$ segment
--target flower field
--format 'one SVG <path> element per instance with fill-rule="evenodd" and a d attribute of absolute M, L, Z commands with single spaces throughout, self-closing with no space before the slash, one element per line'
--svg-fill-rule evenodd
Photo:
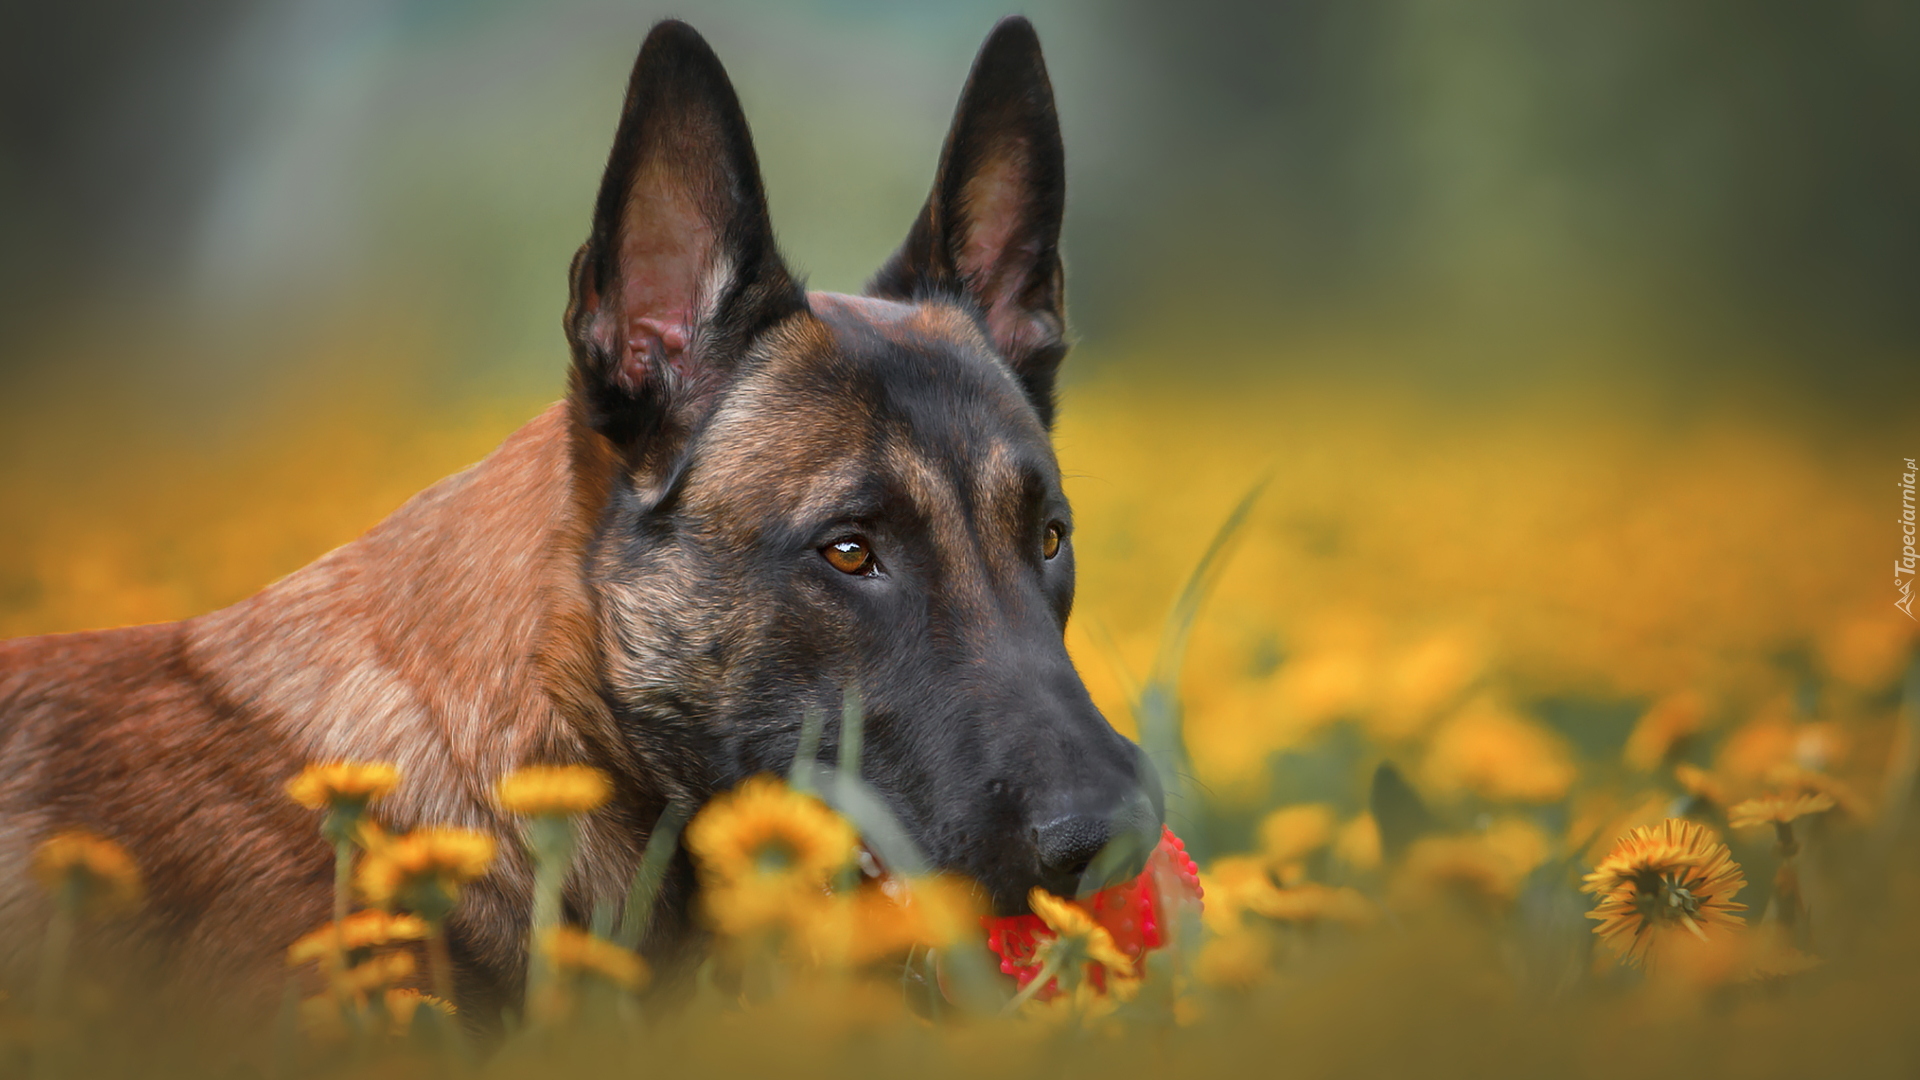
<path fill-rule="evenodd" d="M 1542 391 L 1524 401 L 1440 403 L 1378 386 L 1262 375 L 1202 386 L 1116 360 L 1069 389 L 1057 441 L 1073 499 L 1080 587 L 1068 644 L 1098 704 L 1162 766 L 1171 831 L 1139 880 L 1084 898 L 1035 895 L 1025 921 L 984 919 L 965 883 L 935 875 L 862 876 L 859 817 L 810 769 L 758 779 L 660 828 L 625 913 L 562 926 L 560 894 L 577 820 L 610 797 L 606 778 L 581 770 L 529 770 L 501 779 L 495 797 L 526 825 L 520 836 L 380 829 L 379 800 L 407 778 L 386 763 L 316 763 L 289 790 L 336 849 L 334 920 L 292 946 L 281 1022 L 241 1066 L 219 1059 L 218 1018 L 176 1055 L 115 1037 L 124 1002 L 65 973 L 62 937 L 138 904 L 140 852 L 79 834 L 50 841 L 33 869 L 58 901 L 35 999 L 0 1002 L 0 1075 L 492 1076 L 714 1074 L 1118 1075 L 1912 1076 L 1920 1066 L 1912 1003 L 1920 998 L 1920 627 L 1894 608 L 1887 582 L 1901 447 L 1780 405 L 1663 415 L 1625 395 Z M 482 454 L 539 403 L 509 400 L 433 414 L 313 403 L 259 434 L 94 459 L 27 417 L 10 438 L 53 448 L 1 464 L 0 632 L 11 635 L 182 617 L 234 600 L 351 537 L 424 484 Z M 504 844 L 525 844 L 537 866 L 529 985 L 504 1034 L 470 1031 L 453 1011 L 443 923 Z M 714 948 L 691 979 L 655 972 L 635 951 L 671 843 L 693 856 Z"/>

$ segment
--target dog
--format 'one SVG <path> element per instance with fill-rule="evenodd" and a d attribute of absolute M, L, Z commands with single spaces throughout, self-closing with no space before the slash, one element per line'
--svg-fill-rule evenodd
<path fill-rule="evenodd" d="M 660 22 L 639 51 L 563 322 L 572 357 L 568 392 L 478 464 L 424 491 L 361 537 L 236 605 L 185 621 L 0 643 L 0 971 L 13 986 L 29 982 L 48 910 L 27 868 L 37 844 L 61 829 L 84 828 L 124 844 L 143 870 L 148 896 L 138 918 L 102 925 L 85 945 L 200 999 L 277 1001 L 287 943 L 328 919 L 332 863 L 313 814 L 286 798 L 286 780 L 311 761 L 394 761 L 405 781 L 377 810 L 390 830 L 444 822 L 516 836 L 489 793 L 500 775 L 530 763 L 590 763 L 614 778 L 613 804 L 587 819 L 565 902 L 571 918 L 621 902 L 653 825 L 672 802 L 693 806 L 755 774 L 788 770 L 809 711 L 832 717 L 856 693 L 866 720 L 861 775 L 933 866 L 973 879 L 1000 914 L 1024 912 L 1031 887 L 1073 894 L 1098 852 L 1118 844 L 1136 857 L 1103 861 L 1114 880 L 1135 874 L 1159 833 L 1163 798 L 1150 764 L 1095 708 L 1063 645 L 1074 594 L 1073 522 L 1051 441 L 1057 370 L 1068 348 L 1060 254 L 1065 162 L 1051 86 L 1033 27 L 1015 16 L 992 29 L 965 84 L 925 207 L 861 296 L 806 292 L 777 250 L 746 118 L 716 54 L 687 24 Z M 498 1008 L 520 992 L 532 890 L 530 865 L 510 842 L 496 870 L 469 889 L 448 930 L 463 1008 Z M 673 863 L 645 948 L 658 964 L 698 953 L 693 874 L 684 852 Z M 819 753 L 831 760 L 839 734 L 828 722 Z"/>

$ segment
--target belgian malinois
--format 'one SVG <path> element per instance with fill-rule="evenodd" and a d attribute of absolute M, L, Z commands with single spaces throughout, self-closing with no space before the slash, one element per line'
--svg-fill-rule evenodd
<path fill-rule="evenodd" d="M 125 844 L 149 882 L 144 914 L 101 943 L 199 991 L 276 1002 L 287 943 L 328 919 L 332 862 L 310 814 L 284 796 L 288 776 L 314 760 L 392 760 L 406 782 L 379 810 L 388 828 L 447 822 L 513 835 L 489 793 L 501 774 L 531 762 L 589 762 L 615 777 L 617 799 L 587 824 L 567 903 L 574 916 L 622 898 L 650 829 L 672 800 L 694 805 L 752 775 L 790 766 L 807 711 L 838 717 L 844 693 L 857 692 L 866 717 L 862 776 L 933 864 L 977 881 L 1001 913 L 1021 912 L 1031 886 L 1072 893 L 1097 851 L 1120 839 L 1144 854 L 1158 836 L 1162 796 L 1149 764 L 1094 707 L 1062 643 L 1074 592 L 1074 528 L 1050 440 L 1056 370 L 1067 349 L 1059 239 L 1064 205 L 1064 158 L 1051 87 L 1033 27 L 1009 17 L 984 42 L 962 94 L 928 199 L 902 245 L 858 296 L 806 292 L 777 252 L 748 126 L 727 75 L 704 39 L 679 21 L 656 25 L 638 54 L 586 242 L 571 264 L 570 391 L 477 465 L 426 490 L 360 538 L 235 606 L 185 621 L 0 643 L 0 971 L 22 983 L 47 914 L 26 862 L 49 833 L 80 826 Z M 467 894 L 450 929 L 462 994 L 477 1006 L 508 998 L 521 983 L 532 876 L 513 856 Z M 692 876 L 681 855 L 646 948 L 662 959 L 689 948 Z"/>

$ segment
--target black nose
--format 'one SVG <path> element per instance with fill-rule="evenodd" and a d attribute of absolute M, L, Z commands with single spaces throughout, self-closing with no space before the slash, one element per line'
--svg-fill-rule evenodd
<path fill-rule="evenodd" d="M 1069 882 L 1077 889 L 1079 880 L 1106 845 L 1112 830 L 1106 817 L 1080 814 L 1061 816 L 1036 826 L 1033 831 L 1033 839 L 1038 856 L 1047 877 L 1056 883 Z"/>
<path fill-rule="evenodd" d="M 1068 812 L 1035 825 L 1031 834 L 1042 872 L 1043 887 L 1059 895 L 1081 895 L 1138 876 L 1159 837 L 1160 811 L 1147 791 L 1135 791 L 1118 806 L 1105 813 Z"/>

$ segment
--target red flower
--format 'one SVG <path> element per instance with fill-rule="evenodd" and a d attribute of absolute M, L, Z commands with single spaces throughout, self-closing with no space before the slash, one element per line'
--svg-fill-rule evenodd
<path fill-rule="evenodd" d="M 1167 943 L 1167 925 L 1184 903 L 1200 904 L 1202 895 L 1197 868 L 1172 830 L 1163 827 L 1163 835 L 1141 874 L 1130 881 L 1101 890 L 1085 900 L 1082 905 L 1112 937 L 1116 946 L 1139 966 L 1144 954 Z M 985 918 L 989 947 L 1001 957 L 1001 972 L 1014 976 L 1022 989 L 1039 973 L 1038 946 L 1055 935 L 1037 915 L 1026 915 Z M 1088 975 L 1093 986 L 1104 993 L 1106 987 L 1106 971 L 1096 963 Z M 1057 981 L 1040 991 L 1037 997 L 1047 1000 L 1059 992 Z"/>

